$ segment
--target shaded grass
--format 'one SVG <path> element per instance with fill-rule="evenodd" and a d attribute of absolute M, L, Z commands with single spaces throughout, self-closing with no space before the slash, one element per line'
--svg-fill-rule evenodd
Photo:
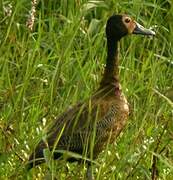
<path fill-rule="evenodd" d="M 1 47 L 0 52 L 0 128 L 1 136 L 0 140 L 1 162 L 0 176 L 5 179 L 12 178 L 23 179 L 25 172 L 21 163 L 21 158 L 26 163 L 27 155 L 31 153 L 33 147 L 36 143 L 44 134 L 44 130 L 53 120 L 58 115 L 62 112 L 70 105 L 85 99 L 91 95 L 93 91 L 97 87 L 103 71 L 106 55 L 106 42 L 104 30 L 105 24 L 107 17 L 115 12 L 125 12 L 133 16 L 141 23 L 148 27 L 156 24 L 157 37 L 153 39 L 132 36 L 123 39 L 120 46 L 121 58 L 120 66 L 121 82 L 123 90 L 127 97 L 131 108 L 131 116 L 125 130 L 113 145 L 110 145 L 99 157 L 100 166 L 94 166 L 94 171 L 96 174 L 96 179 L 112 179 L 116 177 L 116 179 L 151 179 L 153 156 L 157 156 L 157 166 L 158 176 L 162 179 L 170 179 L 173 177 L 172 164 L 173 151 L 172 136 L 172 108 L 166 100 L 156 93 L 155 89 L 163 95 L 169 89 L 173 87 L 172 75 L 173 71 L 172 59 L 173 55 L 172 43 L 173 35 L 173 29 L 172 16 L 173 18 L 172 4 L 168 1 L 139 1 L 135 0 L 131 3 L 124 1 L 91 1 L 61 1 L 57 2 L 51 1 L 48 2 L 40 1 L 37 8 L 37 19 L 35 25 L 35 32 L 30 32 L 25 26 L 26 16 L 30 7 L 29 1 L 12 2 L 12 14 L 4 20 L 5 14 L 1 8 L 1 26 L 2 32 L 0 36 Z M 57 163 L 56 176 L 63 177 L 60 179 L 71 178 L 75 179 L 76 175 L 84 177 L 83 168 L 82 166 L 79 173 L 79 167 L 74 164 L 68 165 L 69 169 L 68 175 L 61 168 L 66 165 L 66 161 L 61 167 L 61 163 Z M 41 170 L 37 169 L 27 176 L 29 179 L 36 176 L 40 171 L 41 177 L 46 169 L 44 164 Z M 2 1 L 3 6 L 6 8 L 10 1 Z M 43 125 L 42 118 L 46 118 L 46 127 Z"/>

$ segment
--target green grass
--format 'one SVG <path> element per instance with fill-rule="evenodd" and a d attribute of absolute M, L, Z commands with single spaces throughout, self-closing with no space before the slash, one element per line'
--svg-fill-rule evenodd
<path fill-rule="evenodd" d="M 126 128 L 114 144 L 108 146 L 104 152 L 100 155 L 93 169 L 96 179 L 151 179 L 152 166 L 155 158 L 155 165 L 160 179 L 173 179 L 173 104 L 170 100 L 173 86 L 173 3 L 168 0 L 142 1 L 138 0 L 126 1 L 107 0 L 103 1 L 72 0 L 50 1 L 39 1 L 36 12 L 36 19 L 33 32 L 30 32 L 26 26 L 26 21 L 29 14 L 30 4 L 29 0 L 13 1 L 1 0 L 0 5 L 0 26 L 1 30 L 0 37 L 0 150 L 1 154 L 0 159 L 0 179 L 27 179 L 43 178 L 48 171 L 48 165 L 44 165 L 27 174 L 23 168 L 27 161 L 27 154 L 31 153 L 33 147 L 44 134 L 46 128 L 53 120 L 69 106 L 90 96 L 98 86 L 102 75 L 106 57 L 105 22 L 112 13 L 126 13 L 132 16 L 146 27 L 157 25 L 155 29 L 157 36 L 152 39 L 139 36 L 130 36 L 123 39 L 120 46 L 120 70 L 122 87 L 131 107 L 131 114 Z M 75 179 L 84 177 L 84 166 L 63 162 L 53 162 L 57 165 L 51 168 L 50 175 L 64 179 Z M 6 16 L 5 10 L 12 4 L 12 15 Z M 46 120 L 46 127 L 42 121 L 44 116 Z M 68 166 L 68 173 L 65 171 Z M 166 95 L 169 95 L 167 100 Z"/>

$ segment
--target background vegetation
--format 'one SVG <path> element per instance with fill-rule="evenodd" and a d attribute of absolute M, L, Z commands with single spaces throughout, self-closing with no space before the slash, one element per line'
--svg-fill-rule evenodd
<path fill-rule="evenodd" d="M 157 34 L 154 39 L 136 36 L 127 37 L 121 41 L 120 70 L 122 88 L 128 99 L 131 109 L 131 114 L 126 128 L 114 144 L 110 145 L 106 151 L 102 153 L 97 161 L 99 165 L 94 165 L 94 171 L 95 179 L 173 179 L 173 104 L 171 100 L 173 96 L 173 45 L 173 4 L 171 0 L 134 0 L 130 1 L 112 0 L 98 1 L 76 0 L 61 0 L 57 1 L 51 0 L 41 0 L 37 2 L 34 26 L 32 32 L 26 25 L 31 9 L 31 2 L 27 0 L 0 0 L 0 7 L 0 153 L 0 179 L 27 179 L 43 179 L 48 170 L 47 164 L 26 173 L 24 166 L 27 162 L 27 158 L 36 142 L 41 138 L 46 127 L 62 112 L 69 106 L 90 96 L 93 90 L 97 88 L 102 75 L 106 56 L 105 24 L 108 17 L 114 13 L 126 13 L 133 17 L 140 23 L 147 27 L 153 27 Z M 84 167 L 80 165 L 56 162 L 56 168 L 51 169 L 50 176 L 62 179 L 84 179 Z"/>

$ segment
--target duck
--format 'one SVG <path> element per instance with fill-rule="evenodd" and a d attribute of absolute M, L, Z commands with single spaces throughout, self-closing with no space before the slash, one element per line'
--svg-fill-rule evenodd
<path fill-rule="evenodd" d="M 106 63 L 103 75 L 98 88 L 95 91 L 91 97 L 84 101 L 80 102 L 68 109 L 56 118 L 47 132 L 47 138 L 39 142 L 30 156 L 29 161 L 30 168 L 29 169 L 42 163 L 45 162 L 43 150 L 47 148 L 52 152 L 54 159 L 59 159 L 62 155 L 61 151 L 67 151 L 79 154 L 83 157 L 87 157 L 89 159 L 95 160 L 108 144 L 113 143 L 122 131 L 127 123 L 129 114 L 129 106 L 126 98 L 122 91 L 119 75 L 119 43 L 122 38 L 128 35 L 133 34 L 147 36 L 154 36 L 155 32 L 150 29 L 145 28 L 128 15 L 124 14 L 113 14 L 107 21 L 106 27 L 107 49 L 107 54 Z M 86 173 L 87 179 L 92 179 L 91 162 L 87 160 L 87 171 Z M 78 160 L 74 157 L 68 157 L 66 160 L 72 162 Z"/>

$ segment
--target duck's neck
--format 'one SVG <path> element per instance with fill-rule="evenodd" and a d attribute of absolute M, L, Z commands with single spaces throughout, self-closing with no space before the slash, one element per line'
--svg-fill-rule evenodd
<path fill-rule="evenodd" d="M 109 87 L 114 87 L 117 92 L 120 91 L 119 76 L 119 71 L 118 66 L 119 62 L 118 55 L 118 42 L 117 40 L 109 39 L 108 37 L 107 42 L 107 58 L 106 65 L 103 77 L 100 84 L 100 88 Z"/>

